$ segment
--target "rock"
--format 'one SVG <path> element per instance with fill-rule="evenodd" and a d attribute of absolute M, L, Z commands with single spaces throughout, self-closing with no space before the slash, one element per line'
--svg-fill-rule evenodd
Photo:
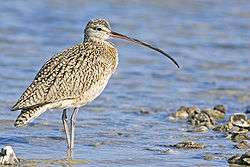
<path fill-rule="evenodd" d="M 143 108 L 136 109 L 135 112 L 136 114 L 143 115 L 148 115 L 156 113 L 162 111 L 160 109 L 156 108 L 147 107 L 143 107 Z"/>
<path fill-rule="evenodd" d="M 184 119 L 188 117 L 187 108 L 188 107 L 182 106 L 177 110 L 178 111 L 174 113 L 173 116 L 174 117 L 180 119 Z"/>
<path fill-rule="evenodd" d="M 198 132 L 202 133 L 207 132 L 209 131 L 208 127 L 204 126 L 199 126 L 201 127 L 197 127 L 191 130 L 188 130 L 188 132 Z"/>
<path fill-rule="evenodd" d="M 202 159 L 210 161 L 212 160 L 216 160 L 215 156 L 211 154 L 207 154 L 203 156 L 205 157 Z"/>
<path fill-rule="evenodd" d="M 3 148 L 2 149 L 0 153 L 0 164 L 3 165 L 13 165 L 18 163 L 19 161 L 19 160 L 16 156 L 14 151 L 11 146 L 6 146 Z"/>
<path fill-rule="evenodd" d="M 139 112 L 142 114 L 151 114 L 153 112 L 146 109 L 142 108 Z"/>
<path fill-rule="evenodd" d="M 227 159 L 225 155 L 226 154 L 220 153 L 222 154 L 214 153 L 205 153 L 204 157 L 203 158 L 203 159 L 208 161 L 217 160 L 223 160 Z"/>
<path fill-rule="evenodd" d="M 248 141 L 244 140 L 242 141 L 241 141 L 234 146 L 235 148 L 240 149 L 250 149 L 250 143 Z"/>
<path fill-rule="evenodd" d="M 195 112 L 197 113 L 193 113 L 189 115 L 188 120 L 192 125 L 194 127 L 198 127 L 205 126 L 209 129 L 213 128 L 215 124 L 215 122 L 214 118 L 209 116 L 207 113 L 203 112 Z"/>
<path fill-rule="evenodd" d="M 228 161 L 230 164 L 245 165 L 250 165 L 250 152 L 246 152 L 246 153 L 240 156 L 241 155 L 237 155 L 233 156 L 232 157 L 228 159 Z"/>
<path fill-rule="evenodd" d="M 157 152 L 161 154 L 174 154 L 175 153 L 172 149 L 168 148 L 147 148 L 144 150 L 150 151 Z"/>
<path fill-rule="evenodd" d="M 245 157 L 247 158 L 242 158 L 242 160 L 246 165 L 250 165 L 250 157 Z"/>
<path fill-rule="evenodd" d="M 228 123 L 224 125 L 219 125 L 214 128 L 213 130 L 215 131 L 226 132 L 230 131 L 233 127 L 234 126 L 230 123 Z"/>
<path fill-rule="evenodd" d="M 228 135 L 228 139 L 229 137 L 232 141 L 237 142 L 239 142 L 245 140 L 249 140 L 250 139 L 248 135 L 246 134 L 248 133 L 232 133 Z"/>
<path fill-rule="evenodd" d="M 207 110 L 203 110 L 202 112 L 206 112 L 209 116 L 214 118 L 216 120 L 220 120 L 225 118 L 225 113 L 218 110 L 210 109 L 205 109 Z"/>
<path fill-rule="evenodd" d="M 206 109 L 201 111 L 206 113 L 211 117 L 212 117 L 216 120 L 224 119 L 225 115 L 226 109 L 223 105 L 217 105 L 212 109 Z"/>
<path fill-rule="evenodd" d="M 188 107 L 182 106 L 174 113 L 173 113 L 171 117 L 168 117 L 172 120 L 181 119 L 187 119 L 189 123 L 191 123 L 196 132 L 207 132 L 208 130 L 209 129 L 214 128 L 215 124 L 215 119 L 220 119 L 224 117 L 225 113 L 225 107 L 221 105 L 220 105 L 213 107 L 216 109 L 209 110 L 211 109 L 201 111 L 199 108 L 195 107 Z"/>
<path fill-rule="evenodd" d="M 202 112 L 204 112 L 214 119 L 217 120 L 224 119 L 225 114 L 220 112 L 221 111 L 210 109 L 205 109 L 207 110 L 202 110 Z"/>
<path fill-rule="evenodd" d="M 172 116 L 177 119 L 184 119 L 188 118 L 189 115 L 196 112 L 200 112 L 200 109 L 196 107 L 189 107 L 181 106 Z"/>
<path fill-rule="evenodd" d="M 215 110 L 220 111 L 220 112 L 225 114 L 226 110 L 225 106 L 223 105 L 218 105 L 214 106 L 213 110 Z"/>
<path fill-rule="evenodd" d="M 196 128 L 195 127 L 195 132 L 208 132 L 209 130 L 209 128 L 205 126 L 201 126 Z"/>
<path fill-rule="evenodd" d="M 172 145 L 169 146 L 174 147 L 179 149 L 183 148 L 181 149 L 202 149 L 206 147 L 204 144 L 197 143 L 192 141 L 185 141 Z"/>
<path fill-rule="evenodd" d="M 231 122 L 233 126 L 236 126 L 244 128 L 249 128 L 250 126 L 250 124 L 247 118 L 246 114 L 242 113 L 238 113 L 234 114 L 234 115 L 230 117 L 230 124 Z"/>
<path fill-rule="evenodd" d="M 241 156 L 237 154 L 238 155 L 233 156 L 228 159 L 228 163 L 233 164 L 240 164 L 241 162 L 240 157 L 241 159 Z"/>
<path fill-rule="evenodd" d="M 248 134 L 248 130 L 243 128 L 241 128 L 236 126 L 236 127 L 231 128 L 228 132 L 228 139 L 229 137 L 232 141 L 239 142 L 244 140 L 248 140 L 249 138 Z"/>
<path fill-rule="evenodd" d="M 235 134 L 236 132 L 237 131 L 243 131 L 243 130 L 247 132 L 245 132 L 246 134 L 249 130 L 247 129 L 250 129 L 250 122 L 247 118 L 246 114 L 242 113 L 237 113 L 233 115 L 232 115 L 226 124 L 222 125 L 220 125 L 214 128 L 213 130 L 218 131 L 224 132 L 228 132 L 232 131 L 232 128 Z"/>
<path fill-rule="evenodd" d="M 215 120 L 219 119 L 223 119 L 225 115 L 226 110 L 224 106 L 222 105 L 218 105 L 211 109 L 201 110 L 197 107 L 193 106 L 194 107 L 189 107 L 181 106 L 175 113 L 174 112 L 170 118 L 173 120 L 178 119 L 187 119 L 188 117 L 189 122 L 191 122 L 194 127 L 195 126 L 206 126 L 209 128 L 213 127 Z M 207 124 L 203 121 L 211 122 Z M 192 119 L 194 122 L 192 123 Z M 201 123 L 202 122 L 204 123 Z"/>
<path fill-rule="evenodd" d="M 246 129 L 236 126 L 234 126 L 226 132 L 229 134 L 244 134 L 248 133 L 248 129 Z"/>

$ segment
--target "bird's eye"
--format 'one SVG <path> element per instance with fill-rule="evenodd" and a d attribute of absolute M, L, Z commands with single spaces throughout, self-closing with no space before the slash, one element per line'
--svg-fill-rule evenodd
<path fill-rule="evenodd" d="M 99 27 L 96 27 L 97 32 L 98 31 L 101 31 L 103 29 Z"/>

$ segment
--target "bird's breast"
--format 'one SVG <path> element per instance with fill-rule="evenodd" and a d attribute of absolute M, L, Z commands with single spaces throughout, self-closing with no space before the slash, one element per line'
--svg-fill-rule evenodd
<path fill-rule="evenodd" d="M 112 75 L 116 70 L 118 66 L 119 61 L 118 52 L 118 51 L 111 43 L 107 42 L 103 48 L 100 48 L 101 51 L 103 49 L 102 53 L 99 57 L 99 61 L 105 64 L 107 68 L 108 67 L 111 71 L 110 72 Z"/>
<path fill-rule="evenodd" d="M 118 66 L 119 62 L 118 52 L 116 48 L 111 48 L 113 49 L 112 52 L 112 57 L 113 61 L 112 64 L 112 68 L 113 74 L 115 72 Z"/>
<path fill-rule="evenodd" d="M 116 70 L 118 66 L 119 60 L 118 54 L 118 50 L 111 44 L 110 43 L 111 47 L 110 45 L 108 50 L 109 50 L 108 56 L 109 55 L 112 62 L 111 65 L 112 63 L 112 72 L 114 73 Z"/>

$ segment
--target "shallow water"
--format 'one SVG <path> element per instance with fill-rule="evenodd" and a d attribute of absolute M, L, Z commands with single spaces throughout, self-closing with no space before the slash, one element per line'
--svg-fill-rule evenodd
<path fill-rule="evenodd" d="M 204 108 L 211 107 L 217 104 L 223 104 L 227 106 L 229 115 L 235 112 L 243 111 L 250 102 L 250 58 L 249 54 L 250 46 L 250 3 L 246 0 L 195 1 L 187 0 L 157 0 L 153 2 L 140 0 L 124 1 L 83 1 L 77 0 L 14 1 L 1 1 L 0 10 L 0 116 L 0 145 L 12 145 L 20 158 L 24 159 L 23 163 L 32 166 L 107 166 L 111 167 L 124 166 L 227 166 L 226 158 L 240 151 L 233 148 L 233 143 L 222 134 L 213 132 L 205 133 L 195 133 L 187 132 L 188 126 L 181 122 L 172 122 L 168 120 L 168 115 L 182 105 L 194 105 Z M 29 84 L 41 66 L 54 54 L 61 50 L 81 41 L 83 28 L 90 18 L 106 18 L 110 20 L 113 30 L 144 40 L 168 51 L 181 65 L 181 69 L 177 69 L 174 65 L 162 56 L 152 51 L 117 40 L 113 41 L 119 46 L 120 62 L 119 68 L 100 97 L 80 111 L 77 122 L 75 157 L 78 161 L 70 164 L 64 161 L 66 149 L 61 121 L 61 112 L 54 110 L 45 113 L 37 119 L 27 128 L 19 129 L 14 128 L 13 123 L 19 113 L 8 111 Z M 204 150 L 174 150 L 170 153 L 163 153 L 161 144 L 173 144 L 187 139 L 191 139 L 208 145 Z M 209 161 L 203 159 L 206 154 L 212 154 L 222 158 L 217 160 Z M 155 111 L 148 114 L 139 113 L 141 109 Z"/>

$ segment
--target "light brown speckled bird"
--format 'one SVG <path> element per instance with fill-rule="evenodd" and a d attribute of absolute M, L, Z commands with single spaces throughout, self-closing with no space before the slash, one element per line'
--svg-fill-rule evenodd
<path fill-rule="evenodd" d="M 72 157 L 72 152 L 74 145 L 74 134 L 76 117 L 79 107 L 86 105 L 100 95 L 107 84 L 111 76 L 116 70 L 118 63 L 118 52 L 114 45 L 106 39 L 110 37 L 125 39 L 130 41 L 150 48 L 163 54 L 174 62 L 179 67 L 176 61 L 163 51 L 148 44 L 121 34 L 112 31 L 108 22 L 103 19 L 90 20 L 84 31 L 84 41 L 55 55 L 42 67 L 31 84 L 22 95 L 15 105 L 12 108 L 12 110 L 22 110 L 15 122 L 15 127 L 22 127 L 26 125 L 48 109 L 59 108 L 63 109 L 62 118 L 68 149 L 68 155 Z M 67 121 L 66 110 L 69 108 L 73 108 L 73 112 L 70 121 L 70 129 Z"/>

